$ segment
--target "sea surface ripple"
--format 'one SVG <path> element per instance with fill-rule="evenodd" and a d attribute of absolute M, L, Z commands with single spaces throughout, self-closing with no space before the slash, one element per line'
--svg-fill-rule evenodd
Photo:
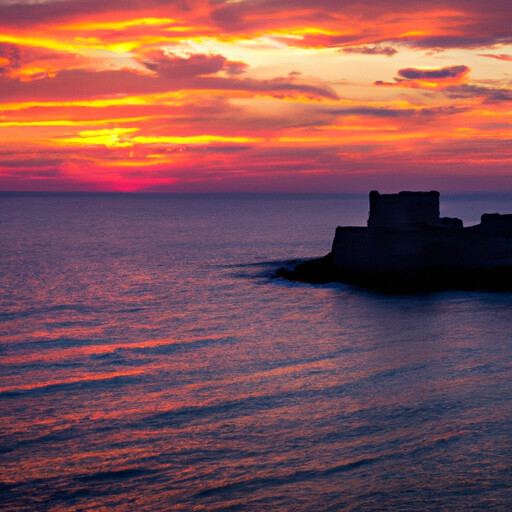
<path fill-rule="evenodd" d="M 510 511 L 512 507 L 512 294 L 453 292 L 412 296 L 387 296 L 341 285 L 313 286 L 271 279 L 272 271 L 287 260 L 324 255 L 328 251 L 337 224 L 364 224 L 368 200 L 363 196 L 223 195 L 8 195 L 0 197 L 0 509 L 4 511 L 134 511 L 262 511 Z M 474 212 L 505 211 L 512 203 L 507 196 L 456 196 L 443 199 L 447 215 L 461 214 L 468 223 L 479 221 Z"/>

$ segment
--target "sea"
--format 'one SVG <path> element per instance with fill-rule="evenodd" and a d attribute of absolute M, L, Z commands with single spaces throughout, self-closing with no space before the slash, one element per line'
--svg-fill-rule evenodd
<path fill-rule="evenodd" d="M 42 194 L 4 193 L 0 195 L 0 511 L 504 511 L 512 511 L 512 293 L 454 291 L 414 295 L 386 295 L 342 284 L 310 285 L 272 277 L 278 267 L 329 252 L 336 225 L 365 225 L 368 215 L 368 195 L 218 194 Z M 441 195 L 442 215 L 462 217 L 466 225 L 478 224 L 481 212 L 512 213 L 512 194 Z"/>

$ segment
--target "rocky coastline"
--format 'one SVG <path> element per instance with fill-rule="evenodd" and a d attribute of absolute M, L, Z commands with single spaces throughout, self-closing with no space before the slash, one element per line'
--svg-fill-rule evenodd
<path fill-rule="evenodd" d="M 512 215 L 488 214 L 482 215 L 480 224 L 464 228 L 461 219 L 439 217 L 439 193 L 434 191 L 428 192 L 402 192 L 398 194 L 381 194 L 373 190 L 370 194 L 370 213 L 367 227 L 337 227 L 331 252 L 324 257 L 299 263 L 293 268 L 280 268 L 275 275 L 286 279 L 318 284 L 341 282 L 388 293 L 419 293 L 453 289 L 507 291 L 512 289 Z"/>

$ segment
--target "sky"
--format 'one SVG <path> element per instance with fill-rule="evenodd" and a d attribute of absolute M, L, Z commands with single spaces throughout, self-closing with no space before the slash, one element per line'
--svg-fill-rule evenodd
<path fill-rule="evenodd" d="M 508 0 L 179 0 L 0 0 L 0 190 L 55 191 L 198 192 L 240 191 L 257 192 L 365 192 L 371 190 L 512 191 L 512 2 Z"/>

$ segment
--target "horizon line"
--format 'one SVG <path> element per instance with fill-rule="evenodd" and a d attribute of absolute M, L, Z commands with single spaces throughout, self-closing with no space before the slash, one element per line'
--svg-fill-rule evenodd
<path fill-rule="evenodd" d="M 187 191 L 114 191 L 74 190 L 67 191 L 51 190 L 40 191 L 38 190 L 0 190 L 0 196 L 63 196 L 67 195 L 72 196 L 105 196 L 109 195 L 128 196 L 187 196 L 198 195 L 207 196 L 222 195 L 226 196 L 233 195 L 260 196 L 264 195 L 273 196 L 281 195 L 298 196 L 366 196 L 373 190 L 379 189 L 370 189 L 365 192 L 358 191 L 344 192 L 327 192 L 275 191 L 200 191 L 193 192 Z M 496 196 L 500 195 L 505 196 L 512 195 L 512 190 L 474 190 L 472 191 L 449 191 L 439 192 L 444 196 L 476 196 L 491 195 Z M 406 188 L 394 191 L 399 192 L 408 191 L 415 192 L 436 190 L 432 188 L 428 190 L 424 189 L 419 190 Z"/>

